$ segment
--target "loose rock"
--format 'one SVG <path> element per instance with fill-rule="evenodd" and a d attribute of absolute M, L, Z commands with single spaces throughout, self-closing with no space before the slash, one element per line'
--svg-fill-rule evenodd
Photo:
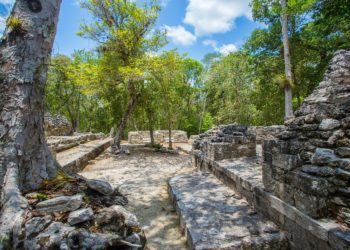
<path fill-rule="evenodd" d="M 114 192 L 114 190 L 110 183 L 109 183 L 105 181 L 100 180 L 96 180 L 92 179 L 93 180 L 87 180 L 87 185 L 89 188 L 98 192 L 105 195 L 112 195 Z"/>
<path fill-rule="evenodd" d="M 68 218 L 68 222 L 70 225 L 74 225 L 88 221 L 92 219 L 94 214 L 92 209 L 90 208 L 83 208 L 85 209 L 80 209 L 72 212 L 70 213 Z"/>
<path fill-rule="evenodd" d="M 62 196 L 44 201 L 40 202 L 36 205 L 36 211 L 40 214 L 47 214 L 57 212 L 65 212 L 77 210 L 82 204 L 83 200 L 82 201 L 83 196 L 81 195 L 76 195 L 72 196 Z"/>

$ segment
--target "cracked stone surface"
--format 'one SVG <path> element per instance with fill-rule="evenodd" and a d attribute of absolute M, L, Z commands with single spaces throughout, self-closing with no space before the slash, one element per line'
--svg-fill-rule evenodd
<path fill-rule="evenodd" d="M 170 191 L 179 212 L 182 226 L 186 229 L 188 239 L 192 249 L 213 249 L 218 250 L 223 249 L 288 249 L 288 243 L 284 234 L 279 232 L 279 230 L 275 224 L 265 219 L 255 212 L 249 205 L 246 200 L 219 181 L 211 173 L 198 172 L 189 174 L 176 176 L 169 181 Z"/>
<path fill-rule="evenodd" d="M 131 155 L 110 155 L 108 150 L 89 164 L 80 174 L 90 179 L 98 179 L 105 180 L 111 183 L 114 187 L 118 187 L 119 191 L 128 198 L 129 202 L 127 209 L 135 214 L 144 230 L 148 241 L 147 245 L 149 249 L 175 250 L 179 249 L 188 249 L 185 238 L 181 232 L 177 216 L 170 200 L 167 188 L 167 180 L 172 177 L 179 174 L 192 172 L 194 169 L 191 165 L 191 157 L 187 154 L 181 153 L 178 155 L 152 152 L 150 149 L 142 148 L 131 149 Z"/>

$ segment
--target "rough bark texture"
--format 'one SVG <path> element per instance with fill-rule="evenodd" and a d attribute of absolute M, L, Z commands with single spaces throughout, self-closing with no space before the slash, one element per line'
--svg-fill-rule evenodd
<path fill-rule="evenodd" d="M 123 135 L 128 121 L 130 116 L 135 108 L 137 104 L 138 100 L 138 95 L 131 97 L 130 101 L 129 101 L 127 109 L 122 118 L 118 127 L 118 129 L 114 142 L 114 146 L 119 149 L 120 149 L 120 146 L 122 138 Z"/>
<path fill-rule="evenodd" d="M 282 13 L 281 16 L 282 27 L 283 39 L 284 48 L 285 70 L 286 78 L 288 81 L 288 85 L 286 85 L 284 90 L 285 94 L 285 115 L 286 119 L 288 119 L 294 117 L 292 103 L 292 90 L 290 85 L 293 83 L 292 65 L 291 61 L 290 48 L 288 32 L 288 14 L 286 13 L 287 5 L 287 0 L 281 0 Z"/>
<path fill-rule="evenodd" d="M 44 130 L 44 112 L 43 99 L 49 61 L 56 30 L 61 0 L 17 0 L 12 11 L 9 24 L 0 43 L 0 152 L 1 157 L 0 170 L 1 207 L 0 234 L 8 234 L 19 221 L 26 205 L 20 193 L 38 188 L 43 180 L 53 178 L 56 174 L 58 166 L 54 160 L 45 141 Z"/>

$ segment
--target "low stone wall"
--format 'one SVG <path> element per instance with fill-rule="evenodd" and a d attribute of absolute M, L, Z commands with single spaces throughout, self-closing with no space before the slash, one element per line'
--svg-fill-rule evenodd
<path fill-rule="evenodd" d="M 265 188 L 286 202 L 294 206 L 306 214 L 314 218 L 330 217 L 335 218 L 340 222 L 350 227 L 350 114 L 350 51 L 338 51 L 332 61 L 323 81 L 319 86 L 305 101 L 295 113 L 295 118 L 286 122 L 286 131 L 280 134 L 277 140 L 265 141 L 263 147 L 264 164 L 263 175 Z"/>
<path fill-rule="evenodd" d="M 255 130 L 249 128 L 245 126 L 233 125 L 222 126 L 216 127 L 200 135 L 199 134 L 199 139 L 195 139 L 193 143 L 193 149 L 202 151 L 206 157 L 212 160 L 218 160 L 229 159 L 246 156 L 256 156 L 256 137 Z"/>
<path fill-rule="evenodd" d="M 82 133 L 80 134 L 75 134 L 71 136 L 50 136 L 46 138 L 48 145 L 52 151 L 58 153 L 76 146 L 83 143 L 94 140 L 103 139 L 107 137 L 107 136 L 102 133 L 92 134 L 94 133 Z"/>
<path fill-rule="evenodd" d="M 47 112 L 44 117 L 44 123 L 45 135 L 48 136 L 68 136 L 73 134 L 73 128 L 71 124 L 66 117 L 60 115 L 54 116 L 53 116 Z"/>
<path fill-rule="evenodd" d="M 251 127 L 251 129 L 254 129 L 256 134 L 256 140 L 258 144 L 260 144 L 265 140 L 272 140 L 277 138 L 277 135 L 284 131 L 287 128 L 283 125 L 276 125 L 272 126 L 261 126 Z"/>
<path fill-rule="evenodd" d="M 142 144 L 150 142 L 150 132 L 148 131 L 136 131 L 134 132 L 129 132 L 128 136 L 128 140 L 129 144 Z M 188 141 L 187 133 L 184 131 L 177 130 L 173 130 L 172 132 L 172 136 L 171 141 L 175 143 L 187 143 Z M 154 136 L 155 143 L 162 143 L 169 142 L 169 131 L 165 130 L 157 130 L 159 131 L 154 131 L 153 137 Z"/>

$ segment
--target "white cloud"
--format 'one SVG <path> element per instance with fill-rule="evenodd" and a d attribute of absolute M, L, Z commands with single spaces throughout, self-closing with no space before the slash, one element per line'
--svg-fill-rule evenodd
<path fill-rule="evenodd" d="M 216 33 L 224 33 L 230 30 L 234 27 L 234 23 L 235 19 L 242 16 L 246 16 L 247 18 L 251 18 L 251 9 L 249 6 L 250 1 L 248 0 L 189 0 L 189 5 L 187 6 L 185 19 L 184 20 L 185 23 L 191 25 L 195 28 L 195 34 L 198 36 L 208 35 Z"/>
<path fill-rule="evenodd" d="M 185 46 L 189 46 L 195 43 L 197 39 L 192 33 L 186 30 L 183 26 L 179 25 L 180 26 L 165 26 L 165 28 L 167 32 L 167 36 L 171 38 L 174 43 L 174 44 L 179 45 Z"/>
<path fill-rule="evenodd" d="M 217 41 L 213 40 L 207 40 L 203 41 L 203 43 L 204 45 L 213 47 L 214 50 L 226 56 L 227 55 L 238 50 L 237 46 L 236 45 L 231 43 L 232 44 L 223 44 L 222 46 L 218 46 Z"/>
<path fill-rule="evenodd" d="M 222 46 L 218 48 L 218 52 L 219 52 L 224 55 L 227 55 L 233 52 L 237 51 L 237 48 L 235 44 L 226 44 L 222 45 Z"/>

